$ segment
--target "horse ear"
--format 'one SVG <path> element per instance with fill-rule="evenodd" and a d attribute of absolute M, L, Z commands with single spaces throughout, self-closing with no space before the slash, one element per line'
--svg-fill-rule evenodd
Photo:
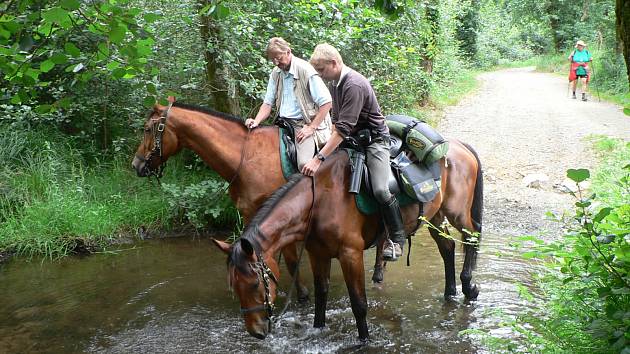
<path fill-rule="evenodd" d="M 231 253 L 232 245 L 228 243 L 212 238 L 211 239 L 215 246 L 216 246 L 224 253 L 229 255 Z"/>
<path fill-rule="evenodd" d="M 240 240 L 241 244 L 241 247 L 247 256 L 252 257 L 254 253 L 254 249 L 251 243 L 251 242 L 246 239 L 242 239 Z"/>

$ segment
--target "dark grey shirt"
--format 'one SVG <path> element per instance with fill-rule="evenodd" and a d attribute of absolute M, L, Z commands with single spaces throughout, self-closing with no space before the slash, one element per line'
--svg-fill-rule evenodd
<path fill-rule="evenodd" d="M 354 70 L 350 69 L 337 86 L 333 82 L 329 87 L 332 97 L 332 121 L 338 133 L 343 136 L 352 135 L 361 130 L 366 128 L 370 129 L 372 135 L 378 135 L 389 137 L 389 131 L 382 114 L 374 91 L 368 80 L 362 75 Z"/>

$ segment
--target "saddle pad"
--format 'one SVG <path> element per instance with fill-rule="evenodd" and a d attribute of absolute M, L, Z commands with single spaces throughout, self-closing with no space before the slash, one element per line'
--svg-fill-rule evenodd
<path fill-rule="evenodd" d="M 363 189 L 356 195 L 355 199 L 356 205 L 359 210 L 362 214 L 369 215 L 376 214 L 379 210 L 379 205 L 375 198 L 371 196 Z M 400 207 L 402 207 L 416 203 L 417 204 L 419 202 L 414 200 L 404 193 L 400 193 L 395 196 L 399 202 Z"/>
<path fill-rule="evenodd" d="M 298 172 L 296 167 L 292 164 L 288 155 L 285 143 L 283 137 L 285 133 L 284 129 L 279 128 L 279 138 L 280 144 L 279 151 L 280 155 L 282 172 L 285 179 L 288 180 L 290 176 Z"/>

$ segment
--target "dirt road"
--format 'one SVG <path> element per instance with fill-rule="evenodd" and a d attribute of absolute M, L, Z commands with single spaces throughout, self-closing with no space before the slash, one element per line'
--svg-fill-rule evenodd
<path fill-rule="evenodd" d="M 485 173 L 485 195 L 484 230 L 512 234 L 558 230 L 559 225 L 544 220 L 545 211 L 572 210 L 573 198 L 558 187 L 566 178 L 566 170 L 570 168 L 593 168 L 596 162 L 586 138 L 592 135 L 603 135 L 630 140 L 630 117 L 623 114 L 621 107 L 605 102 L 599 102 L 594 91 L 588 102 L 568 98 L 566 78 L 554 75 L 534 72 L 533 68 L 520 68 L 481 74 L 481 86 L 478 92 L 461 101 L 458 105 L 447 109 L 439 127 L 443 135 L 470 143 L 479 153 Z M 543 174 L 539 187 L 526 187 L 524 179 L 529 180 L 535 174 Z"/>

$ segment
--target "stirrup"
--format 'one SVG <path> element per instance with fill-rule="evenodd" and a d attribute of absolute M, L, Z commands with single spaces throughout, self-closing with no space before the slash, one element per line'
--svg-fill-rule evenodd
<path fill-rule="evenodd" d="M 396 245 L 400 246 L 399 244 L 395 243 L 390 239 L 387 239 L 388 245 L 387 243 L 385 248 L 384 246 L 383 253 L 383 260 L 392 262 L 398 260 L 398 258 L 402 256 L 402 247 L 401 250 L 401 254 L 399 255 L 396 254 Z"/>

